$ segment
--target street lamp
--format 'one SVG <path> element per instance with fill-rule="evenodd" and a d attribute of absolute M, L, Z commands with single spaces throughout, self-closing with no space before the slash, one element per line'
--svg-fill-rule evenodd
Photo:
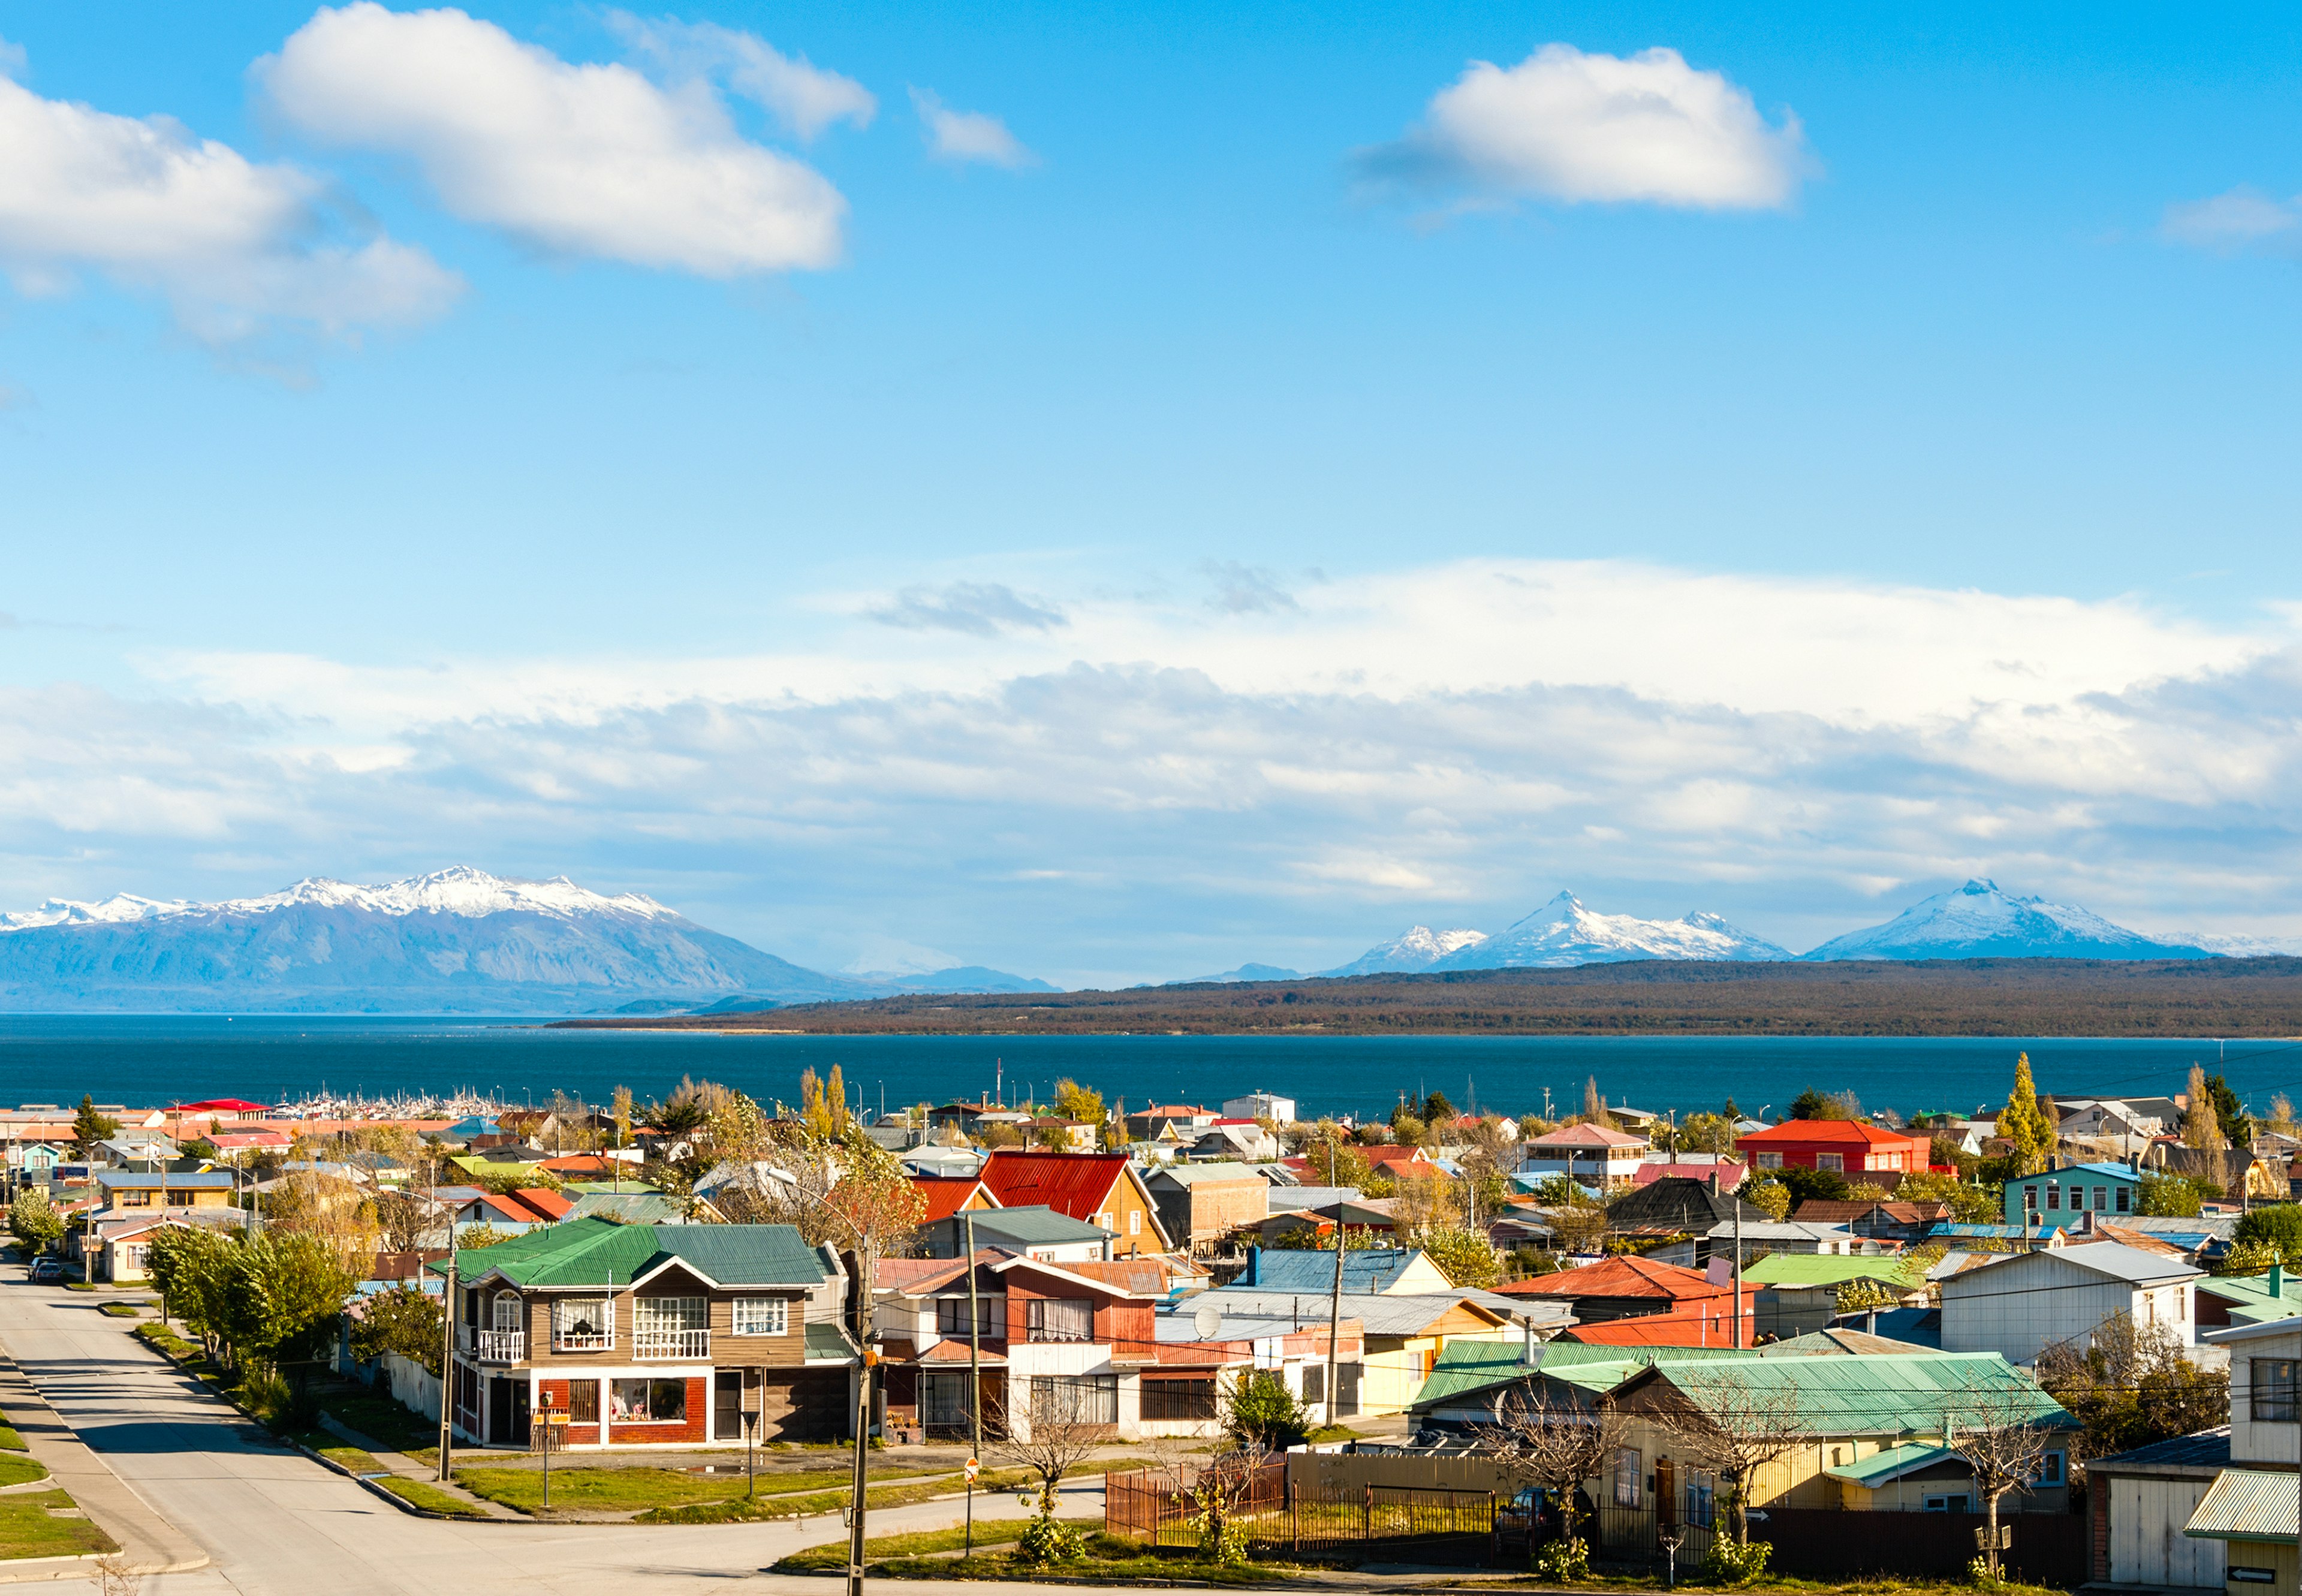
<path fill-rule="evenodd" d="M 867 1494 L 868 1434 L 872 1407 L 871 1390 L 875 1355 L 872 1349 L 872 1306 L 876 1283 L 876 1242 L 866 1228 L 802 1186 L 790 1171 L 770 1166 L 761 1170 L 762 1178 L 788 1189 L 794 1196 L 805 1198 L 844 1223 L 857 1239 L 858 1281 L 857 1331 L 861 1359 L 853 1434 L 853 1463 L 849 1514 L 849 1553 L 846 1581 L 849 1596 L 862 1596 Z"/>

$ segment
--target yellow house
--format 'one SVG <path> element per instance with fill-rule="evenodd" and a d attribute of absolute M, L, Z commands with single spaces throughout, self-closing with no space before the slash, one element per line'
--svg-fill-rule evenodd
<path fill-rule="evenodd" d="M 227 1208 L 232 1206 L 237 1178 L 229 1172 L 147 1173 L 105 1170 L 97 1172 L 93 1178 L 103 1195 L 105 1209 L 114 1212 L 172 1208 Z"/>

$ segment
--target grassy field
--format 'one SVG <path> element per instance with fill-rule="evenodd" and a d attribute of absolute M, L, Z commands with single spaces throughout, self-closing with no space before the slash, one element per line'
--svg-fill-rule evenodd
<path fill-rule="evenodd" d="M 24 1442 L 19 1432 L 8 1424 L 5 1414 L 0 1412 L 0 1451 L 23 1451 L 27 1449 Z"/>
<path fill-rule="evenodd" d="M 72 1508 L 71 1499 L 65 1491 L 59 1490 L 0 1497 L 0 1558 L 45 1558 L 117 1551 L 117 1544 L 94 1523 L 81 1516 L 55 1517 L 49 1509 Z"/>
<path fill-rule="evenodd" d="M 436 1454 L 438 1424 L 411 1411 L 392 1398 L 363 1388 L 346 1392 L 330 1392 L 321 1399 L 322 1409 L 339 1423 L 365 1437 L 383 1449 L 403 1451 L 428 1447 Z"/>
<path fill-rule="evenodd" d="M 968 1535 L 962 1528 L 870 1538 L 864 1544 L 867 1562 L 890 1558 L 907 1558 L 962 1550 L 967 1544 Z M 844 1568 L 848 1545 L 843 1541 L 808 1549 L 779 1562 L 770 1572 L 789 1573 Z M 978 1550 L 1014 1544 L 1030 1520 L 1009 1519 L 977 1524 L 972 1541 Z M 1101 1517 L 1061 1520 L 1063 1525 L 1085 1534 L 1101 1533 Z"/>
<path fill-rule="evenodd" d="M 376 1482 L 385 1490 L 420 1508 L 456 1517 L 483 1517 L 486 1516 L 472 1506 L 425 1483 L 393 1476 Z"/>
<path fill-rule="evenodd" d="M 745 1480 L 741 1474 L 699 1475 L 658 1466 L 601 1467 L 576 1466 L 552 1469 L 551 1493 L 554 1508 L 622 1511 L 687 1507 L 722 1502 L 745 1496 Z M 468 1467 L 456 1470 L 456 1482 L 476 1495 L 529 1514 L 540 1510 L 542 1483 L 542 1470 Z M 761 1496 L 837 1491 L 844 1500 L 848 1474 L 844 1469 L 761 1474 L 758 1483 Z M 952 1471 L 902 1468 L 873 1471 L 874 1479 L 913 1478 L 928 1473 L 950 1474 Z"/>

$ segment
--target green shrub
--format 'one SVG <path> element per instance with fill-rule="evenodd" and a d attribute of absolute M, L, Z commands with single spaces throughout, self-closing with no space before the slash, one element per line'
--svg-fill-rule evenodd
<path fill-rule="evenodd" d="M 1551 1541 L 1540 1549 L 1533 1559 L 1533 1571 L 1549 1580 L 1563 1583 L 1582 1583 L 1590 1575 L 1588 1543 L 1578 1537 Z"/>
<path fill-rule="evenodd" d="M 1066 1526 L 1051 1515 L 1041 1514 L 1031 1521 L 1019 1539 L 1017 1555 L 1021 1560 L 1034 1563 L 1046 1563 L 1075 1560 L 1082 1555 L 1081 1539 L 1078 1532 Z"/>
<path fill-rule="evenodd" d="M 1771 1542 L 1761 1541 L 1739 1545 L 1728 1534 L 1716 1535 L 1705 1555 L 1703 1567 L 1707 1578 L 1718 1584 L 1737 1584 L 1763 1575 L 1771 1552 Z"/>

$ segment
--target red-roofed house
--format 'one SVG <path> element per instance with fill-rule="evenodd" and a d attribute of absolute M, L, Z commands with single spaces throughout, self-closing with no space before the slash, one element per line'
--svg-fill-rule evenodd
<path fill-rule="evenodd" d="M 518 1199 L 549 1221 L 555 1222 L 564 1218 L 574 1205 L 574 1200 L 559 1192 L 544 1188 L 516 1189 L 515 1194 Z"/>
<path fill-rule="evenodd" d="M 1931 1142 L 1928 1136 L 1901 1134 L 1856 1121 L 1789 1121 L 1737 1138 L 1737 1150 L 1748 1155 L 1759 1170 L 1799 1167 L 1853 1174 L 1876 1172 L 1898 1178 L 1905 1172 L 1926 1172 L 1931 1160 Z"/>
<path fill-rule="evenodd" d="M 989 1153 L 978 1176 L 1000 1207 L 1043 1205 L 1113 1232 L 1113 1254 L 1119 1258 L 1170 1250 L 1173 1245 L 1161 1223 L 1153 1197 L 1124 1154 L 1076 1154 L 1003 1149 Z"/>
<path fill-rule="evenodd" d="M 983 1210 L 999 1207 L 1000 1204 L 979 1177 L 914 1176 L 911 1183 L 922 1196 L 927 1205 L 920 1222 L 922 1226 L 949 1217 L 964 1210 Z"/>
<path fill-rule="evenodd" d="M 1495 1287 L 1500 1294 L 1564 1302 L 1571 1306 L 1579 1323 L 1585 1323 L 1691 1310 L 1700 1305 L 1718 1305 L 1722 1316 L 1734 1298 L 1732 1285 L 1713 1283 L 1701 1272 L 1634 1256 L 1624 1256 Z M 1755 1294 L 1756 1286 L 1746 1287 L 1746 1295 Z"/>
<path fill-rule="evenodd" d="M 1738 1189 L 1748 1173 L 1748 1164 L 1743 1162 L 1725 1158 L 1698 1163 L 1675 1158 L 1642 1163 L 1633 1172 L 1634 1186 L 1642 1188 L 1666 1177 L 1694 1179 L 1707 1185 L 1715 1174 L 1720 1192 L 1732 1192 Z"/>
<path fill-rule="evenodd" d="M 1561 1175 L 1585 1184 L 1604 1187 L 1633 1180 L 1637 1168 L 1651 1151 L 1647 1138 L 1590 1122 L 1566 1127 L 1528 1141 L 1517 1173 L 1539 1177 Z"/>
<path fill-rule="evenodd" d="M 1710 1300 L 1692 1302 L 1668 1313 L 1631 1316 L 1576 1325 L 1560 1332 L 1558 1339 L 1589 1345 L 1715 1348 L 1751 1347 L 1756 1343 L 1755 1303 L 1760 1286 L 1746 1286 L 1741 1334 L 1737 1340 L 1727 1294 Z"/>
<path fill-rule="evenodd" d="M 1419 1146 L 1374 1145 L 1359 1149 L 1372 1173 L 1395 1179 L 1439 1176 L 1442 1174 Z"/>

